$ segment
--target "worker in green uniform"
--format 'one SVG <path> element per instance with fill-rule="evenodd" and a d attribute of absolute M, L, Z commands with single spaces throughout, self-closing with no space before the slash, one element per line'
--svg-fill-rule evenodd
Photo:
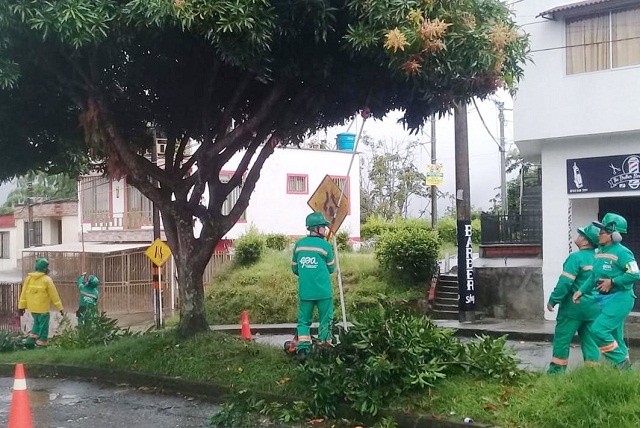
<path fill-rule="evenodd" d="M 579 305 L 572 302 L 573 294 L 584 284 L 592 280 L 592 271 L 595 258 L 595 249 L 598 244 L 598 237 L 599 229 L 592 224 L 584 228 L 578 228 L 578 235 L 574 242 L 580 251 L 570 254 L 563 264 L 563 271 L 547 303 L 547 309 L 553 313 L 555 305 L 559 305 L 555 331 L 553 341 L 553 352 L 551 362 L 548 369 L 548 373 L 553 374 L 564 373 L 567 367 L 571 341 L 577 331 L 579 336 L 585 365 L 595 365 L 599 363 L 600 353 L 589 327 L 599 314 L 600 310 L 593 295 L 587 295 L 583 297 Z"/>
<path fill-rule="evenodd" d="M 322 213 L 315 212 L 306 216 L 306 225 L 309 235 L 299 240 L 294 246 L 291 264 L 291 268 L 294 274 L 298 276 L 298 289 L 299 299 L 296 354 L 301 361 L 305 360 L 311 349 L 311 341 L 310 328 L 312 321 L 314 307 L 318 306 L 319 324 L 318 339 L 322 345 L 332 344 L 331 330 L 334 309 L 333 305 L 331 280 L 330 275 L 335 269 L 334 253 L 332 247 L 324 238 L 330 224 L 324 217 Z"/>
<path fill-rule="evenodd" d="M 76 314 L 78 321 L 78 325 L 83 325 L 90 319 L 96 315 L 97 301 L 99 296 L 99 292 L 97 288 L 99 284 L 99 279 L 93 275 L 88 276 L 84 272 L 78 279 L 77 283 L 79 291 L 79 308 Z"/>
<path fill-rule="evenodd" d="M 49 261 L 45 258 L 38 258 L 35 263 L 35 271 L 28 274 L 23 285 L 18 305 L 18 310 L 19 316 L 24 315 L 25 309 L 29 311 L 33 318 L 33 326 L 24 341 L 25 347 L 29 349 L 38 348 L 45 348 L 48 344 L 48 339 L 50 316 L 50 304 L 52 303 L 64 317 L 63 306 L 55 285 L 52 280 L 48 275 L 49 271 Z"/>
<path fill-rule="evenodd" d="M 625 218 L 615 213 L 607 213 L 600 222 L 592 222 L 600 228 L 599 237 L 599 249 L 595 257 L 593 273 L 593 280 L 581 286 L 579 290 L 575 293 L 573 299 L 576 303 L 580 302 L 582 296 L 587 294 L 597 287 L 596 299 L 601 307 L 601 313 L 594 321 L 591 328 L 594 338 L 601 351 L 610 362 L 621 369 L 630 368 L 628 349 L 624 341 L 624 321 L 634 306 L 636 296 L 633 290 L 634 283 L 640 279 L 640 272 L 633 253 L 621 243 L 623 234 L 627 233 L 627 222 Z"/>

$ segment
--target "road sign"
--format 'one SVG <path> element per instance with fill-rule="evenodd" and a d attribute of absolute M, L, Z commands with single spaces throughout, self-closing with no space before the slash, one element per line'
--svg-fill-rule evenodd
<path fill-rule="evenodd" d="M 171 251 L 168 245 L 158 238 L 152 244 L 145 252 L 148 258 L 158 267 L 162 267 L 171 256 Z"/>
<path fill-rule="evenodd" d="M 343 194 L 341 200 L 340 198 L 341 190 L 329 175 L 326 175 L 316 190 L 308 201 L 308 205 L 316 212 L 321 212 L 331 224 L 329 227 L 332 233 L 337 232 L 347 215 L 349 210 L 347 197 Z M 337 203 L 340 200 L 340 204 Z"/>
<path fill-rule="evenodd" d="M 428 164 L 427 167 L 426 180 L 426 184 L 430 186 L 439 186 L 443 184 L 444 180 L 444 175 L 443 164 Z"/>

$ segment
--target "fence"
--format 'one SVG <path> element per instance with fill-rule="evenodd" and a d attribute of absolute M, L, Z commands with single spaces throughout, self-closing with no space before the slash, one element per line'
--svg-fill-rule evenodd
<path fill-rule="evenodd" d="M 529 244 L 542 245 L 542 214 L 520 214 L 498 215 L 483 213 L 481 215 L 481 244 Z"/>
<path fill-rule="evenodd" d="M 20 322 L 17 313 L 18 300 L 21 289 L 21 284 L 19 283 L 0 282 L 0 330 L 5 330 L 20 331 Z"/>

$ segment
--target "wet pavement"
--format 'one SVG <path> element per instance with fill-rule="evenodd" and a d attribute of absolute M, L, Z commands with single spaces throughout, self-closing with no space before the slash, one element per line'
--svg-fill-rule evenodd
<path fill-rule="evenodd" d="M 550 342 L 538 341 L 512 341 L 507 341 L 507 345 L 513 348 L 521 361 L 520 367 L 527 370 L 536 371 L 546 370 L 552 355 L 552 346 Z M 285 341 L 292 339 L 292 335 L 259 335 L 252 336 L 257 342 L 269 344 L 283 348 Z M 582 355 L 579 344 L 572 344 L 570 352 L 569 365 L 569 369 L 573 369 L 582 365 Z M 632 348 L 629 349 L 632 362 L 636 363 L 640 357 L 640 348 Z M 461 340 L 472 340 L 467 338 L 461 338 Z"/>
<path fill-rule="evenodd" d="M 104 428 L 112 428 L 130 426 L 156 428 L 191 427 L 207 427 L 210 419 L 219 409 L 216 405 L 190 398 L 145 392 L 125 386 L 118 387 L 101 385 L 94 383 L 63 379 L 45 378 L 30 379 L 27 371 L 27 384 L 34 428 L 77 428 L 81 427 Z M 0 378 L 0 426 L 6 426 L 8 422 L 13 382 L 13 378 Z"/>

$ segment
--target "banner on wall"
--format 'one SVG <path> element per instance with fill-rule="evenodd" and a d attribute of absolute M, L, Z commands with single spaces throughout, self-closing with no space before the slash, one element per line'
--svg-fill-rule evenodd
<path fill-rule="evenodd" d="M 572 194 L 584 193 L 634 191 L 640 189 L 640 154 L 629 154 L 612 156 L 574 159 L 567 159 L 566 163 L 567 183 L 567 193 Z"/>

